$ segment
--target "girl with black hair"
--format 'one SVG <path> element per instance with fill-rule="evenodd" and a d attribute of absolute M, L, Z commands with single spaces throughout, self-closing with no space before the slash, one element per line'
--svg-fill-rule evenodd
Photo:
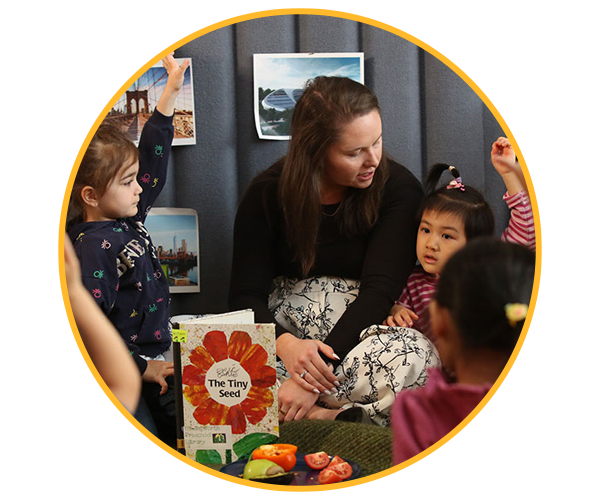
<path fill-rule="evenodd" d="M 390 326 L 412 327 L 431 337 L 428 307 L 441 271 L 450 257 L 470 240 L 479 236 L 492 236 L 494 231 L 494 218 L 491 208 L 479 191 L 463 183 L 459 173 L 455 167 L 440 163 L 431 167 L 426 184 L 426 196 L 420 211 L 420 219 L 416 247 L 419 264 L 410 276 L 400 297 L 383 324 Z M 493 145 L 491 155 L 493 165 L 504 181 L 507 191 L 504 198 L 511 212 L 510 221 L 502 236 L 502 240 L 520 244 L 530 249 L 535 250 L 535 231 L 532 210 L 523 174 L 509 141 L 501 136 Z M 448 185 L 437 189 L 437 185 L 442 174 L 448 170 L 454 177 Z"/>
<path fill-rule="evenodd" d="M 440 277 L 435 295 L 430 303 L 431 325 L 444 370 L 437 368 L 429 370 L 428 382 L 424 387 L 400 393 L 394 403 L 391 416 L 394 435 L 394 462 L 398 464 L 415 456 L 440 440 L 464 420 L 484 398 L 504 369 L 518 341 L 530 304 L 535 272 L 535 253 L 523 246 L 490 238 L 481 238 L 469 243 L 449 259 Z"/>

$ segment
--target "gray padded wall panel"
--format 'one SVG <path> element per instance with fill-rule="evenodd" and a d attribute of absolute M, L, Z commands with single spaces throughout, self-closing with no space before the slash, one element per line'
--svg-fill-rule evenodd
<path fill-rule="evenodd" d="M 297 51 L 295 38 L 296 28 L 296 16 L 278 16 L 246 21 L 236 25 L 237 38 L 236 42 L 238 99 L 238 129 L 239 137 L 238 146 L 241 154 L 238 169 L 239 190 L 236 201 L 241 197 L 245 188 L 256 174 L 284 155 L 287 147 L 287 141 L 259 140 L 256 130 L 254 119 L 253 66 L 253 53 L 292 53 Z"/>
<path fill-rule="evenodd" d="M 511 71 L 510 62 L 510 45 L 497 43 L 496 40 L 508 40 L 510 35 L 510 27 L 508 15 L 496 13 L 486 13 L 481 15 L 482 51 L 482 72 L 480 86 L 498 109 L 508 124 L 512 125 L 511 93 L 510 86 L 505 83 L 510 80 Z M 483 145 L 488 145 L 481 153 L 481 165 L 487 165 L 492 168 L 486 169 L 485 183 L 481 187 L 495 209 L 496 215 L 496 232 L 498 233 L 504 229 L 508 223 L 508 214 L 503 205 L 502 196 L 505 191 L 504 183 L 494 170 L 490 162 L 490 147 L 498 137 L 505 134 L 487 106 L 483 106 Z"/>
<path fill-rule="evenodd" d="M 440 162 L 448 163 L 458 167 L 465 181 L 477 188 L 484 189 L 484 172 L 481 166 L 481 152 L 483 145 L 483 103 L 479 98 L 460 78 L 454 71 L 434 57 L 427 53 L 424 58 L 425 116 L 425 148 L 426 152 L 425 167 Z"/>
<path fill-rule="evenodd" d="M 298 28 L 299 52 L 357 52 L 360 50 L 359 41 L 361 24 L 343 19 L 333 17 L 323 16 L 306 15 L 299 17 Z"/>
<path fill-rule="evenodd" d="M 365 83 L 377 96 L 382 112 L 384 146 L 389 155 L 408 168 L 420 179 L 422 162 L 421 147 L 421 117 L 419 71 L 419 47 L 391 33 L 368 25 L 363 25 L 363 45 L 362 49 L 365 53 Z"/>
<path fill-rule="evenodd" d="M 238 162 L 236 92 L 236 72 L 234 27 L 229 26 L 205 35 L 189 43 L 177 51 L 177 57 L 190 57 L 193 61 L 193 71 L 197 137 L 196 146 L 173 147 L 174 176 L 176 187 L 176 206 L 195 209 L 198 213 L 200 238 L 200 272 L 201 294 L 173 294 L 172 313 L 224 310 L 223 294 L 229 274 L 231 255 L 231 237 L 236 204 L 237 166 Z"/>
<path fill-rule="evenodd" d="M 253 81 L 253 53 L 331 52 L 365 52 L 365 84 L 376 93 L 380 102 L 384 127 L 384 145 L 389 154 L 421 178 L 432 163 L 441 161 L 459 166 L 464 180 L 483 190 L 495 212 L 500 230 L 507 221 L 507 212 L 502 200 L 503 186 L 489 159 L 490 144 L 503 132 L 500 125 L 473 90 L 447 66 L 412 43 L 384 30 L 352 21 L 326 16 L 297 16 L 285 15 L 245 21 L 204 35 L 177 50 L 176 57 L 190 57 L 193 61 L 197 138 L 196 146 L 174 147 L 169 184 L 159 199 L 157 206 L 173 206 L 197 209 L 199 216 L 201 256 L 201 294 L 173 294 L 172 314 L 226 312 L 231 260 L 232 228 L 238 202 L 251 179 L 285 153 L 287 141 L 258 140 L 254 122 Z"/>

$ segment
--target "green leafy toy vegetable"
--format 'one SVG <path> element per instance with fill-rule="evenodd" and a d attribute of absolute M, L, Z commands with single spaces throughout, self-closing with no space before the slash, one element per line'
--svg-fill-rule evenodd
<path fill-rule="evenodd" d="M 238 459 L 246 459 L 250 457 L 253 450 L 263 445 L 274 443 L 278 438 L 278 436 L 267 433 L 252 433 L 244 437 L 233 444 L 233 450 Z"/>

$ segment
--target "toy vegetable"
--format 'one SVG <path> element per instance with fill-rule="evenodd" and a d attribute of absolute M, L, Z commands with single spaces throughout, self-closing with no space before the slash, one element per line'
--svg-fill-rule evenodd
<path fill-rule="evenodd" d="M 252 456 L 252 460 L 265 459 L 271 461 L 283 468 L 286 472 L 291 470 L 296 465 L 296 456 L 297 446 L 288 444 L 273 444 L 269 445 L 263 445 L 253 451 Z"/>
<path fill-rule="evenodd" d="M 243 472 L 243 479 L 266 483 L 286 485 L 291 483 L 294 477 L 293 473 L 285 472 L 282 467 L 268 460 L 262 459 L 248 461 Z"/>

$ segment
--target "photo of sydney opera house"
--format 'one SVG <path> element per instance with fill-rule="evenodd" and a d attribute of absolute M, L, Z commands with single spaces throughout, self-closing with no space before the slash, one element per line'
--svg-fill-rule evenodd
<path fill-rule="evenodd" d="M 347 77 L 364 84 L 364 66 L 362 53 L 323 53 L 319 54 L 254 54 L 254 91 L 255 121 L 259 137 L 265 139 L 285 140 L 289 139 L 291 118 L 295 104 L 301 96 L 306 82 L 317 76 L 340 76 Z"/>

